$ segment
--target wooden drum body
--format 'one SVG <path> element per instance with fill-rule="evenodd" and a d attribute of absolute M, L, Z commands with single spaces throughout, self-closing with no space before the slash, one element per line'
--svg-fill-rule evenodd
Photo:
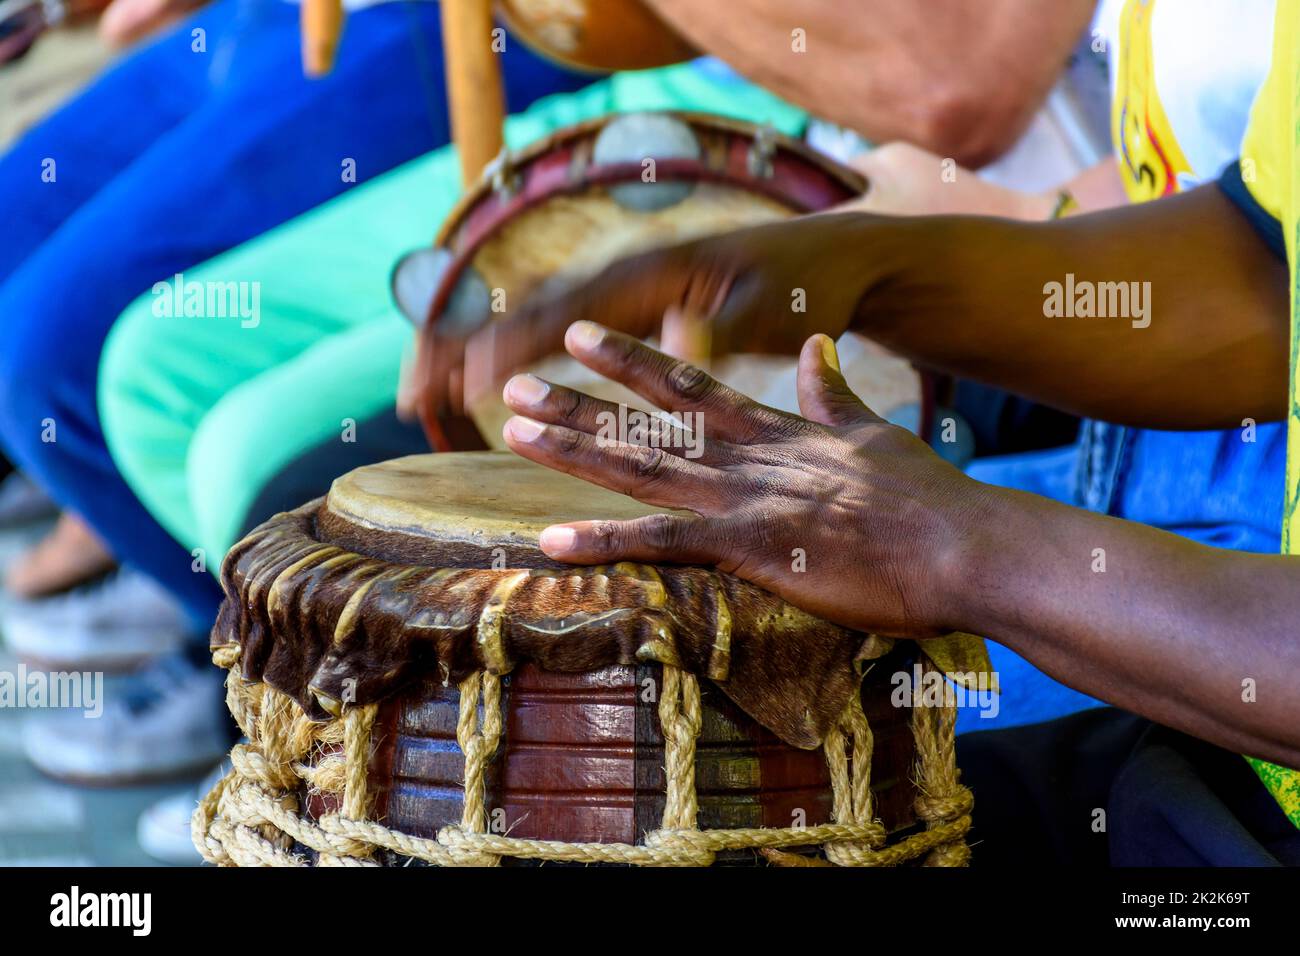
<path fill-rule="evenodd" d="M 911 860 L 963 864 L 970 803 L 952 760 L 953 707 L 913 707 L 893 693 L 890 674 L 936 669 L 918 645 L 856 634 L 804 613 L 757 587 L 710 569 L 626 564 L 591 569 L 556 565 L 536 548 L 537 534 L 547 524 L 583 517 L 628 518 L 657 510 L 500 452 L 418 456 L 360 469 L 337 480 L 326 498 L 269 520 L 233 549 L 222 570 L 227 597 L 213 633 L 214 660 L 230 669 L 228 702 L 249 741 L 232 752 L 233 770 L 202 803 L 195 819 L 196 845 L 213 862 L 247 865 L 321 863 L 483 865 L 518 860 L 682 865 L 758 861 L 883 865 Z"/>
<path fill-rule="evenodd" d="M 857 173 L 768 128 L 710 115 L 649 111 L 604 117 L 571 127 L 516 153 L 503 155 L 476 188 L 470 190 L 444 223 L 433 246 L 407 254 L 393 270 L 393 295 L 403 312 L 428 333 L 461 336 L 536 296 L 545 296 L 623 256 L 695 237 L 826 210 L 862 193 L 866 181 Z M 907 407 L 916 421 L 922 419 L 923 382 L 909 363 L 851 332 L 841 341 L 841 362 L 850 385 L 883 416 Z M 720 359 L 709 371 L 731 386 L 771 406 L 797 412 L 794 357 L 743 355 Z M 534 369 L 539 375 L 618 403 L 645 404 L 630 393 L 560 354 Z M 501 448 L 500 430 L 509 412 L 495 395 L 470 412 L 485 446 Z M 426 430 L 438 450 L 464 450 L 465 423 L 426 417 Z"/>
<path fill-rule="evenodd" d="M 488 830 L 525 839 L 632 844 L 661 826 L 666 804 L 666 761 L 657 703 L 662 687 L 661 665 L 614 666 L 583 674 L 554 673 L 527 664 L 502 680 L 501 705 L 504 715 L 501 744 L 486 774 L 486 800 Z M 701 687 L 701 724 L 694 757 L 699 826 L 704 829 L 775 828 L 832 822 L 830 774 L 823 753 L 791 747 L 750 719 L 714 687 Z M 461 823 L 464 805 L 464 759 L 456 740 L 460 692 L 449 690 L 400 699 L 381 707 L 376 727 L 383 739 L 370 768 L 375 793 L 374 815 L 393 829 L 432 838 L 444 827 Z M 913 822 L 914 788 L 901 772 L 911 765 L 914 749 L 907 713 L 878 707 L 874 715 L 875 748 L 873 782 L 879 814 L 889 827 L 900 830 Z M 308 805 L 317 816 L 331 808 L 326 800 Z M 722 858 L 752 860 L 754 852 L 737 851 Z"/>

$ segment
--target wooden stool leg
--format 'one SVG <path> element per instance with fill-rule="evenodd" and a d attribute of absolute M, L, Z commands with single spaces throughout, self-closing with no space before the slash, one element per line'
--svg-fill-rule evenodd
<path fill-rule="evenodd" d="M 448 98 L 453 140 L 458 150 L 463 184 L 468 185 L 476 181 L 484 168 L 502 150 L 505 109 L 503 86 L 498 53 L 493 50 L 492 34 L 493 22 L 490 0 L 441 0 Z"/>
<path fill-rule="evenodd" d="M 318 77 L 328 74 L 333 67 L 343 24 L 342 0 L 302 0 L 300 19 L 303 71 L 308 77 Z"/>

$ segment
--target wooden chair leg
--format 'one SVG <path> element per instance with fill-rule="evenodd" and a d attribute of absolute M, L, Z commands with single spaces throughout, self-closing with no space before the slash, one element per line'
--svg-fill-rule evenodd
<path fill-rule="evenodd" d="M 463 184 L 468 185 L 477 180 L 486 166 L 502 149 L 505 112 L 504 92 L 499 55 L 493 48 L 491 0 L 440 0 L 445 52 L 446 80 L 452 136 L 458 150 Z"/>
<path fill-rule="evenodd" d="M 303 71 L 309 77 L 318 77 L 328 74 L 333 67 L 343 24 L 342 0 L 302 0 L 300 18 Z"/>

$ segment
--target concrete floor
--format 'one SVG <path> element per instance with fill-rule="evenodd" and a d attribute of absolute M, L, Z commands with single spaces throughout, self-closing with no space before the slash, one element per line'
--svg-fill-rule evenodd
<path fill-rule="evenodd" d="M 98 789 L 66 785 L 42 776 L 23 756 L 20 741 L 20 725 L 33 714 L 19 709 L 0 708 L 0 866 L 37 865 L 60 866 L 142 866 L 161 865 L 145 854 L 136 840 L 136 823 L 140 812 L 158 799 L 183 790 L 194 791 L 197 780 L 128 788 Z M 0 532 L 0 568 L 45 529 L 38 525 Z M 0 670 L 13 672 L 19 663 L 0 646 Z M 105 679 L 105 696 L 110 698 L 118 681 Z"/>

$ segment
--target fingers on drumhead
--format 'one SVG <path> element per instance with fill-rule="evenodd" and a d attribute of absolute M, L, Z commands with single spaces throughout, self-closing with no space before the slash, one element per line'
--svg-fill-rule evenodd
<path fill-rule="evenodd" d="M 521 374 L 510 378 L 501 394 L 507 407 L 521 417 L 551 425 L 557 425 L 595 436 L 600 445 L 621 444 L 655 447 L 677 457 L 689 459 L 703 466 L 714 466 L 735 461 L 735 449 L 732 444 L 718 439 L 706 440 L 702 422 L 692 416 L 675 416 L 601 399 L 562 385 L 547 382 L 531 374 Z"/>
<path fill-rule="evenodd" d="M 511 410 L 528 417 L 551 424 L 561 425 L 587 433 L 595 433 L 606 427 L 608 422 L 620 420 L 620 408 L 617 404 L 587 395 L 562 385 L 549 383 L 532 374 L 514 375 L 507 383 L 503 391 L 504 401 Z"/>
<path fill-rule="evenodd" d="M 716 502 L 720 490 L 706 467 L 689 460 L 675 450 L 613 441 L 559 425 L 553 425 L 518 415 L 508 420 L 503 429 L 503 437 L 510 448 L 525 458 L 655 506 L 697 508 Z"/>
<path fill-rule="evenodd" d="M 636 338 L 584 321 L 573 323 L 566 336 L 566 345 L 571 354 L 589 368 L 631 389 L 658 407 L 670 413 L 692 412 L 708 416 L 707 425 L 711 437 L 730 442 L 749 442 L 760 439 L 778 414 L 716 380 L 703 370 L 650 347 Z"/>
<path fill-rule="evenodd" d="M 710 564 L 717 560 L 714 544 L 719 536 L 710 530 L 711 523 L 708 519 L 666 514 L 657 514 L 626 521 L 589 521 L 553 526 L 542 531 L 539 542 L 542 550 L 553 558 L 578 563 L 610 563 L 622 560 L 653 562 L 659 561 Z"/>

